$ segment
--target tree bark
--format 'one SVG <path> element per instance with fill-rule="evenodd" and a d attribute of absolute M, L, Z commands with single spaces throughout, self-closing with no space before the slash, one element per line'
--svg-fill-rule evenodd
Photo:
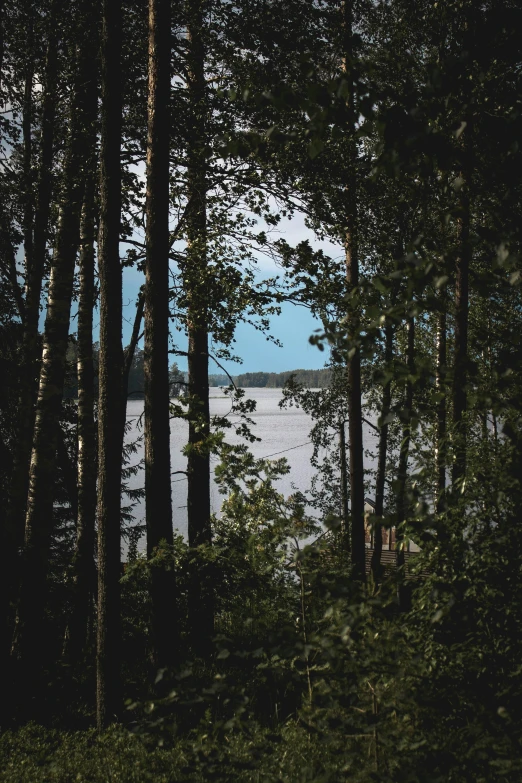
<path fill-rule="evenodd" d="M 27 269 L 25 289 L 26 293 L 23 314 L 22 363 L 20 378 L 20 390 L 17 439 L 9 501 L 8 518 L 8 527 L 14 553 L 22 544 L 23 539 L 29 476 L 29 466 L 34 425 L 35 405 L 38 387 L 39 363 L 41 356 L 41 347 L 38 330 L 41 294 L 45 263 L 52 184 L 52 168 L 57 90 L 57 41 L 55 12 L 57 4 L 52 4 L 49 22 L 49 36 L 47 49 L 42 107 L 40 158 L 34 220 L 34 243 L 31 239 L 30 262 Z"/>
<path fill-rule="evenodd" d="M 42 107 L 40 162 L 37 189 L 34 225 L 34 242 L 32 260 L 26 284 L 25 327 L 24 337 L 26 341 L 25 349 L 26 361 L 31 364 L 33 378 L 35 374 L 34 367 L 38 352 L 37 340 L 41 293 L 45 266 L 52 187 L 52 171 L 57 95 L 57 50 L 58 46 L 56 25 L 57 1 L 52 4 L 48 25 L 49 29 L 49 37 L 46 58 L 44 93 Z"/>
<path fill-rule="evenodd" d="M 207 441 L 210 431 L 208 363 L 208 316 L 207 241 L 206 120 L 206 91 L 204 71 L 203 16 L 203 0 L 194 0 L 190 4 L 188 30 L 190 43 L 188 85 L 191 119 L 191 130 L 188 157 L 189 200 L 192 205 L 187 218 L 188 247 L 185 280 L 188 304 L 187 322 L 188 332 L 189 449 L 187 470 L 188 488 L 187 504 L 189 545 L 192 549 L 211 544 L 210 503 L 210 458 Z M 213 601 L 204 566 L 195 553 L 189 600 L 190 626 L 195 649 L 202 653 L 213 631 Z"/>
<path fill-rule="evenodd" d="M 387 379 L 383 387 L 381 410 L 381 419 L 375 493 L 375 516 L 382 520 L 384 513 L 384 499 L 388 438 L 389 425 L 386 419 L 390 412 L 391 402 L 391 379 Z M 371 570 L 376 584 L 380 581 L 381 573 L 382 539 L 382 522 L 377 522 L 374 529 L 374 549 L 371 562 Z M 385 365 L 386 371 L 388 373 L 393 356 L 393 327 L 391 323 L 387 323 L 385 329 Z"/>
<path fill-rule="evenodd" d="M 464 134 L 464 165 L 461 174 L 462 183 L 459 200 L 458 239 L 459 248 L 456 263 L 455 286 L 454 370 L 453 375 L 453 430 L 454 454 L 452 476 L 453 484 L 461 484 L 465 477 L 466 469 L 466 422 L 467 400 L 468 362 L 469 273 L 472 250 L 470 242 L 470 196 L 469 192 L 471 181 L 469 154 L 471 126 L 469 122 Z"/>
<path fill-rule="evenodd" d="M 121 165 L 120 161 L 122 114 L 121 58 L 122 40 L 122 21 L 121 0 L 103 0 L 103 15 L 101 48 L 102 78 L 100 176 L 100 227 L 98 239 L 98 268 L 100 280 L 100 338 L 98 424 L 98 607 L 96 708 L 97 724 L 100 730 L 117 719 L 121 708 L 120 654 L 121 648 L 120 598 L 120 559 L 121 467 L 123 440 L 121 387 L 123 356 L 121 336 L 122 322 L 122 274 L 119 250 L 121 209 Z"/>
<path fill-rule="evenodd" d="M 33 419 L 33 398 L 27 403 L 28 369 L 24 353 L 23 340 L 20 354 L 18 376 L 19 389 L 18 430 L 15 449 L 15 460 L 9 486 L 9 505 L 2 528 L 3 565 L 0 578 L 0 609 L 1 613 L 0 656 L 2 683 L 2 720 L 10 715 L 14 693 L 10 667 L 9 654 L 13 628 L 13 607 L 19 576 L 19 550 L 23 541 L 25 503 L 27 497 L 29 464 L 32 432 L 22 429 L 26 415 L 29 415 L 29 426 Z M 33 108 L 32 93 L 34 73 L 32 63 L 26 67 L 22 116 L 22 140 L 23 144 L 22 163 L 22 226 L 24 250 L 24 261 L 26 286 L 33 253 L 33 192 L 32 169 L 32 118 Z M 27 37 L 29 47 L 32 42 L 32 23 L 29 21 Z M 25 305 L 22 300 L 21 320 L 25 332 Z M 15 273 L 13 283 L 17 285 L 15 260 Z"/>
<path fill-rule="evenodd" d="M 363 453 L 360 351 L 356 344 L 351 348 L 347 363 L 350 472 L 351 520 L 351 555 L 354 577 L 358 580 L 365 582 L 364 476 Z M 343 39 L 344 71 L 347 76 L 349 91 L 346 103 L 347 119 L 346 125 L 348 137 L 347 144 L 347 163 L 345 253 L 348 296 L 353 297 L 357 294 L 359 282 L 358 242 L 357 235 L 357 178 L 356 171 L 357 149 L 355 135 L 356 114 L 353 69 L 354 56 L 353 47 L 353 0 L 343 0 Z M 359 322 L 358 304 L 352 300 L 349 304 L 349 337 L 355 344 L 358 340 Z"/>
<path fill-rule="evenodd" d="M 441 310 L 438 314 L 437 326 L 436 349 L 437 353 L 436 360 L 436 376 L 435 383 L 437 392 L 441 395 L 437 403 L 437 426 L 436 465 L 437 487 L 437 512 L 440 513 L 444 510 L 445 504 L 447 449 L 446 443 L 447 433 L 446 388 L 447 342 L 446 309 L 446 298 L 445 294 L 440 297 Z"/>
<path fill-rule="evenodd" d="M 62 474 L 62 480 L 69 502 L 72 517 L 76 519 L 78 511 L 78 490 L 76 478 L 76 461 L 74 455 L 70 455 L 68 450 L 64 430 L 58 422 L 57 431 L 57 447 L 56 458 L 57 466 L 60 470 Z"/>
<path fill-rule="evenodd" d="M 4 108 L 3 94 L 2 96 L 3 88 L 3 82 L 2 77 L 3 73 L 4 51 L 4 37 L 5 33 L 4 26 L 4 12 L 5 4 L 4 0 L 0 0 L 0 108 Z"/>
<path fill-rule="evenodd" d="M 122 378 L 122 398 L 124 402 L 124 407 L 126 407 L 127 396 L 128 392 L 128 384 L 130 372 L 136 348 L 140 338 L 141 325 L 143 320 L 145 301 L 144 291 L 142 288 L 139 293 L 136 305 L 136 309 L 130 343 L 124 351 Z"/>
<path fill-rule="evenodd" d="M 100 343 L 99 366 L 98 445 L 98 609 L 97 632 L 97 724 L 100 730 L 117 719 L 121 709 L 120 655 L 121 651 L 120 590 L 120 555 L 121 471 L 123 440 L 121 387 L 123 362 L 122 337 L 122 272 L 119 254 L 119 243 L 122 193 L 120 160 L 122 116 L 121 58 L 122 40 L 122 19 L 121 0 L 103 0 L 103 15 L 101 48 L 102 78 L 101 135 L 100 222 L 98 244 L 98 262 L 100 282 Z"/>
<path fill-rule="evenodd" d="M 32 115 L 33 111 L 32 92 L 34 74 L 32 66 L 28 66 L 25 81 L 22 123 L 23 150 L 23 225 L 25 288 L 25 299 L 22 315 L 23 328 L 19 375 L 19 392 L 18 425 L 14 465 L 9 495 L 9 506 L 7 520 L 7 528 L 10 552 L 8 560 L 16 559 L 16 553 L 23 543 L 25 517 L 29 479 L 29 465 L 31 453 L 34 422 L 34 409 L 37 387 L 37 361 L 39 301 L 35 320 L 33 298 L 34 276 L 33 242 L 33 221 L 34 215 L 32 169 Z"/>
<path fill-rule="evenodd" d="M 411 424 L 413 408 L 413 376 L 415 369 L 415 321 L 413 317 L 409 317 L 407 323 L 407 356 L 408 376 L 406 381 L 403 411 L 404 421 L 397 476 L 397 495 L 396 499 L 397 511 L 396 546 L 396 557 L 398 576 L 398 598 L 401 611 L 407 611 L 410 607 L 410 591 L 405 581 L 404 524 L 407 518 L 407 503 L 406 492 L 408 472 L 408 465 L 411 437 Z"/>
<path fill-rule="evenodd" d="M 52 155 L 56 96 L 57 42 L 53 5 L 51 9 L 45 70 L 41 128 L 41 146 L 34 225 L 34 240 L 30 254 L 31 260 L 25 282 L 26 297 L 24 302 L 20 293 L 17 299 L 23 330 L 20 363 L 17 434 L 4 528 L 3 543 L 4 565 L 1 571 L 0 584 L 0 613 L 2 626 L 0 660 L 6 661 L 1 667 L 6 679 L 10 680 L 7 663 L 12 639 L 12 617 L 11 607 L 14 603 L 20 574 L 18 553 L 23 543 L 29 476 L 29 467 L 31 452 L 39 369 L 38 349 L 41 349 L 38 331 L 38 323 L 46 239 L 45 235 L 43 253 L 39 252 L 42 223 L 47 230 L 50 203 Z M 14 251 L 10 248 L 12 254 L 13 286 L 16 295 L 19 290 L 16 278 L 16 267 Z"/>
<path fill-rule="evenodd" d="M 81 220 L 79 269 L 78 342 L 77 374 L 78 386 L 78 423 L 77 427 L 78 449 L 77 479 L 78 495 L 78 508 L 76 528 L 76 543 L 73 563 L 74 597 L 70 628 L 70 657 L 73 664 L 77 665 L 83 660 L 88 639 L 88 628 L 92 619 L 96 572 L 94 556 L 96 506 L 96 474 L 97 470 L 96 433 L 94 413 L 93 315 L 95 300 L 95 287 L 94 276 L 95 258 L 94 245 L 95 233 L 94 218 L 95 176 L 96 160 L 92 159 L 91 169 L 86 178 Z"/>
<path fill-rule="evenodd" d="M 149 0 L 149 69 L 146 234 L 145 339 L 144 361 L 145 471 L 147 550 L 150 559 L 163 544 L 173 545 L 171 486 L 169 364 L 169 147 L 170 61 L 171 49 L 170 26 L 170 0 Z M 152 635 L 152 658 L 155 669 L 174 663 L 176 620 L 175 575 L 172 564 L 168 560 L 151 568 Z"/>
<path fill-rule="evenodd" d="M 42 357 L 30 470 L 21 586 L 15 634 L 14 652 L 24 669 L 24 682 L 27 687 L 37 684 L 37 676 L 44 662 L 42 642 L 45 638 L 43 623 L 48 562 L 53 524 L 53 510 L 58 424 L 63 394 L 71 303 L 76 254 L 79 240 L 80 209 L 87 163 L 90 158 L 86 134 L 95 117 L 96 106 L 93 96 L 95 67 L 91 52 L 78 47 L 69 134 L 64 163 L 63 179 L 64 183 L 60 205 L 56 244 L 52 260 Z M 80 24 L 80 34 L 89 36 L 89 25 L 92 21 L 91 3 L 86 1 Z"/>
<path fill-rule="evenodd" d="M 33 248 L 33 222 L 34 214 L 33 191 L 32 160 L 33 156 L 32 131 L 33 100 L 32 96 L 34 73 L 34 66 L 31 60 L 26 69 L 22 118 L 23 158 L 23 216 L 22 221 L 23 227 L 24 257 L 25 277 L 27 282 L 32 264 Z M 30 24 L 28 35 L 29 52 L 32 42 L 32 24 Z"/>
<path fill-rule="evenodd" d="M 345 543 L 344 548 L 349 549 L 350 545 L 349 510 L 348 475 L 348 469 L 346 457 L 346 444 L 345 429 L 346 419 L 341 419 L 339 423 L 340 443 L 341 480 L 342 527 L 342 534 Z"/>

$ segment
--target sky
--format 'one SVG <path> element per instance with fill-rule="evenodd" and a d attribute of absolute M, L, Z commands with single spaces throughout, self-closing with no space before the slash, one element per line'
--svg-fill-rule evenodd
<path fill-rule="evenodd" d="M 260 371 L 280 372 L 297 369 L 317 369 L 323 366 L 328 357 L 328 350 L 321 351 L 315 346 L 310 345 L 309 338 L 316 330 L 321 329 L 321 323 L 311 315 L 307 308 L 289 303 L 283 303 L 281 315 L 270 317 L 271 334 L 283 344 L 280 348 L 253 327 L 243 323 L 238 326 L 233 351 L 242 360 L 242 364 L 228 361 L 221 362 L 230 374 Z M 307 239 L 315 250 L 322 249 L 325 254 L 334 257 L 340 257 L 341 248 L 326 241 L 319 241 L 313 232 L 305 226 L 302 214 L 297 214 L 291 219 L 282 219 L 277 231 L 291 246 Z M 142 274 L 128 267 L 124 272 L 123 303 L 124 307 L 123 344 L 128 344 L 131 334 L 137 296 L 144 278 Z M 258 280 L 282 273 L 272 260 L 258 256 Z M 181 350 L 186 350 L 186 337 L 180 332 L 173 332 L 172 337 Z M 176 357 L 175 361 L 182 370 L 187 370 L 185 357 Z M 219 374 L 222 370 L 211 360 L 208 372 Z"/>
<path fill-rule="evenodd" d="M 259 371 L 280 372 L 298 369 L 318 369 L 324 366 L 329 354 L 328 349 L 322 351 L 309 343 L 309 337 L 321 327 L 321 323 L 311 315 L 306 307 L 285 303 L 281 307 L 281 315 L 270 317 L 270 333 L 283 344 L 280 348 L 249 324 L 241 323 L 237 328 L 233 351 L 243 362 L 220 361 L 230 374 Z M 338 259 L 342 252 L 340 246 L 326 241 L 320 241 L 312 231 L 305 226 L 304 217 L 297 212 L 291 220 L 283 218 L 278 227 L 278 232 L 291 246 L 307 239 L 314 250 L 322 249 L 325 254 Z M 144 281 L 144 274 L 128 266 L 123 271 L 123 323 L 122 334 L 124 347 L 128 344 L 131 336 L 138 293 Z M 260 255 L 258 259 L 258 280 L 271 277 L 282 272 L 271 259 Z M 172 330 L 172 338 L 182 352 L 186 350 L 186 337 L 182 332 Z M 93 339 L 98 341 L 99 329 L 99 312 L 96 308 L 93 325 Z M 73 302 L 71 316 L 71 334 L 76 331 L 77 302 Z M 173 357 L 182 371 L 187 369 L 186 359 L 182 357 Z M 210 374 L 219 374 L 223 371 L 211 360 L 209 368 Z M 40 320 L 40 330 L 44 328 L 46 294 L 42 297 L 44 306 Z M 23 261 L 23 247 L 19 247 L 17 257 L 20 267 Z M 121 254 L 127 249 L 122 245 Z M 143 338 L 139 345 L 143 348 Z"/>

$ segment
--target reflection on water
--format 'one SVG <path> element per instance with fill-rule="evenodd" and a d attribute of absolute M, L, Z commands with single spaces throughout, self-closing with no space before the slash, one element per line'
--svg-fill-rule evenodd
<path fill-rule="evenodd" d="M 262 440 L 248 445 L 255 457 L 287 457 L 291 472 L 279 480 L 277 485 L 280 491 L 286 495 L 292 494 L 292 485 L 303 491 L 309 488 L 314 470 L 310 464 L 312 445 L 308 442 L 312 419 L 300 409 L 294 407 L 281 410 L 278 404 L 282 396 L 281 389 L 246 389 L 246 396 L 257 401 L 257 410 L 251 417 L 257 423 L 252 432 Z M 174 527 L 186 536 L 187 525 L 186 502 L 186 478 L 176 473 L 172 477 L 172 491 Z M 182 471 L 186 469 L 186 459 L 181 451 L 188 439 L 188 423 L 176 418 L 171 423 L 171 471 Z M 126 440 L 134 440 L 143 433 L 138 424 L 143 412 L 143 400 L 135 400 L 128 403 L 127 419 L 133 424 Z M 210 393 L 210 415 L 226 415 L 230 409 L 230 401 L 219 388 L 211 388 Z M 212 511 L 219 512 L 223 498 L 213 482 L 211 495 Z M 375 439 L 369 427 L 365 425 L 365 447 L 375 452 Z M 128 482 L 132 488 L 144 485 L 144 472 L 140 472 Z M 233 429 L 226 431 L 226 441 L 235 444 L 242 442 Z M 134 511 L 136 521 L 141 522 L 144 518 L 144 501 Z M 143 443 L 139 443 L 138 454 L 132 456 L 132 463 L 143 459 Z M 210 468 L 214 469 L 218 459 L 214 456 Z"/>

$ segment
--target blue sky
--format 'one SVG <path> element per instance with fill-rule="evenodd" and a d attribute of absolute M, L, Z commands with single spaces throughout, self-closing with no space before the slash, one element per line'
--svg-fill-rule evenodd
<path fill-rule="evenodd" d="M 328 351 L 321 351 L 315 346 L 310 345 L 309 338 L 314 331 L 321 328 L 321 323 L 312 316 L 306 307 L 285 303 L 280 316 L 271 316 L 271 334 L 282 343 L 282 347 L 277 346 L 249 324 L 240 324 L 237 329 L 234 353 L 242 359 L 242 365 L 235 362 L 222 362 L 229 373 L 236 374 L 242 372 L 265 371 L 279 372 L 296 369 L 317 369 L 323 366 L 328 356 Z M 291 220 L 283 219 L 278 227 L 278 233 L 292 246 L 307 238 L 314 250 L 322 249 L 325 254 L 338 258 L 342 253 L 340 246 L 319 239 L 305 226 L 303 216 L 297 213 Z M 144 275 L 133 268 L 125 268 L 123 276 L 123 345 L 127 345 L 130 339 L 139 289 L 144 281 Z M 281 274 L 281 270 L 267 257 L 258 257 L 259 280 Z M 172 335 L 181 350 L 186 350 L 186 338 L 180 331 Z M 76 332 L 76 306 L 73 302 L 71 332 Z M 94 315 L 94 339 L 98 340 L 98 310 Z M 181 369 L 186 370 L 186 361 L 182 356 L 176 360 Z M 221 373 L 219 367 L 211 361 L 210 373 Z M 45 316 L 45 308 L 39 325 L 42 329 Z M 21 248 L 19 252 L 21 263 L 23 252 Z"/>
<path fill-rule="evenodd" d="M 321 328 L 320 322 L 313 318 L 306 308 L 284 303 L 280 316 L 271 318 L 271 331 L 274 337 L 284 344 L 279 348 L 248 324 L 242 324 L 237 328 L 235 351 L 243 360 L 243 365 L 224 364 L 230 373 L 250 372 L 259 370 L 277 372 L 296 369 L 316 369 L 323 366 L 325 359 L 325 352 L 320 352 L 316 346 L 309 345 L 308 337 L 317 329 Z M 220 372 L 217 367 L 209 372 Z"/>
<path fill-rule="evenodd" d="M 271 334 L 282 343 L 283 347 L 276 346 L 252 326 L 245 324 L 240 324 L 237 329 L 234 353 L 242 359 L 243 363 L 221 362 L 232 375 L 241 372 L 266 371 L 279 372 L 296 369 L 316 369 L 322 367 L 327 357 L 328 351 L 321 352 L 316 346 L 309 345 L 309 337 L 314 331 L 321 328 L 320 322 L 313 318 L 308 309 L 285 302 L 280 316 L 271 316 Z M 342 252 L 340 247 L 324 241 L 319 241 L 311 231 L 305 226 L 303 217 L 298 214 L 291 220 L 282 220 L 278 227 L 278 233 L 292 246 L 307 238 L 314 249 L 322 249 L 328 256 L 339 257 Z M 123 338 L 124 345 L 128 344 L 131 334 L 136 300 L 140 286 L 143 282 L 143 275 L 132 269 L 124 269 L 123 303 L 124 307 Z M 258 257 L 259 279 L 281 273 L 272 261 L 264 257 Z M 179 332 L 172 335 L 182 351 L 186 349 L 186 338 Z M 211 361 L 209 369 L 211 373 L 221 373 L 219 367 Z M 186 370 L 186 361 L 182 356 L 176 360 L 181 369 Z"/>
<path fill-rule="evenodd" d="M 284 345 L 279 347 L 250 325 L 242 323 L 237 327 L 234 353 L 242 359 L 243 363 L 220 361 L 231 374 L 261 370 L 276 372 L 297 369 L 316 369 L 322 367 L 328 352 L 322 352 L 315 346 L 310 345 L 309 338 L 314 331 L 321 328 L 321 323 L 314 318 L 306 308 L 284 303 L 280 316 L 272 316 L 271 321 L 271 334 Z M 137 294 L 139 287 L 133 280 L 127 282 L 124 287 L 124 316 L 123 341 L 124 345 L 128 344 L 130 338 Z M 180 331 L 172 334 L 181 350 L 185 350 L 186 339 Z M 218 374 L 223 371 L 211 360 L 209 368 L 210 373 Z M 174 358 L 182 370 L 186 370 L 186 360 L 182 357 Z"/>

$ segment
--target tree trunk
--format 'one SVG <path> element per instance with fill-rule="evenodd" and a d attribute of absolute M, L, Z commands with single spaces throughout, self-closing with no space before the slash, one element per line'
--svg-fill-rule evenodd
<path fill-rule="evenodd" d="M 10 480 L 8 504 L 4 527 L 3 544 L 4 565 L 0 576 L 0 620 L 2 624 L 0 661 L 5 661 L 0 667 L 8 685 L 10 680 L 7 663 L 12 639 L 12 617 L 11 606 L 15 600 L 19 575 L 19 564 L 18 553 L 23 544 L 26 508 L 29 479 L 29 469 L 34 425 L 35 405 L 38 386 L 39 362 L 38 349 L 41 349 L 38 331 L 38 322 L 45 252 L 46 236 L 40 253 L 41 225 L 47 230 L 51 192 L 51 175 L 56 91 L 57 45 L 53 14 L 51 9 L 48 44 L 45 70 L 41 128 L 41 147 L 34 227 L 34 240 L 25 288 L 26 292 L 25 303 L 21 300 L 19 306 L 23 327 L 19 382 L 19 397 L 17 431 L 13 468 Z M 16 270 L 13 252 L 13 285 L 16 291 Z"/>
<path fill-rule="evenodd" d="M 26 69 L 22 120 L 23 156 L 23 215 L 22 222 L 23 232 L 25 277 L 27 282 L 32 264 L 33 246 L 33 219 L 34 215 L 33 192 L 32 161 L 32 126 L 33 104 L 32 96 L 34 73 L 32 60 L 28 65 Z M 31 48 L 32 36 L 32 24 L 28 34 L 28 44 Z"/>
<path fill-rule="evenodd" d="M 120 588 L 120 554 L 121 472 L 123 439 L 121 386 L 123 362 L 122 337 L 122 273 L 119 252 L 121 209 L 121 167 L 120 158 L 122 115 L 121 71 L 122 21 L 121 0 L 103 0 L 103 15 L 101 53 L 102 70 L 100 214 L 98 246 L 98 262 L 100 282 L 100 343 L 99 368 L 98 445 L 98 607 L 97 632 L 97 725 L 100 730 L 118 718 L 121 707 L 120 659 L 121 653 Z"/>
<path fill-rule="evenodd" d="M 144 312 L 145 299 L 143 287 L 139 293 L 136 305 L 136 309 L 130 343 L 124 351 L 122 378 L 122 391 L 123 407 L 126 408 L 129 377 L 136 348 L 140 338 L 140 333 Z M 124 414 L 123 421 L 125 425 L 126 416 Z"/>
<path fill-rule="evenodd" d="M 91 160 L 91 171 L 86 177 L 80 233 L 78 329 L 77 377 L 78 381 L 78 423 L 77 427 L 78 447 L 77 481 L 78 493 L 78 508 L 76 530 L 76 544 L 73 565 L 74 592 L 73 609 L 70 625 L 70 656 L 72 663 L 78 665 L 84 657 L 88 639 L 88 628 L 92 618 L 96 571 L 94 559 L 96 504 L 96 434 L 94 416 L 93 316 L 95 300 L 94 268 L 95 264 L 94 241 L 95 237 L 94 214 L 95 179 L 96 159 Z"/>
<path fill-rule="evenodd" d="M 18 410 L 19 424 L 15 448 L 15 461 L 9 484 L 9 505 L 2 528 L 3 562 L 0 579 L 0 608 L 1 614 L 0 657 L 2 684 L 2 719 L 10 717 L 13 698 L 16 698 L 10 668 L 9 654 L 13 628 L 13 607 L 19 576 L 19 561 L 18 552 L 23 542 L 24 516 L 28 485 L 28 473 L 32 432 L 22 430 L 25 414 L 29 412 L 29 424 L 32 424 L 33 400 L 26 406 L 28 375 L 28 370 L 22 343 L 18 371 L 19 395 L 19 406 Z M 32 106 L 33 68 L 30 64 L 26 69 L 22 118 L 22 138 L 23 144 L 21 189 L 23 201 L 22 224 L 24 252 L 25 279 L 28 280 L 28 271 L 31 266 L 33 247 L 33 194 L 32 171 Z M 25 331 L 25 305 L 21 313 L 23 327 Z M 28 46 L 31 42 L 32 25 L 28 31 Z M 25 448 L 21 449 L 21 438 Z M 16 285 L 16 271 L 13 281 Z"/>
<path fill-rule="evenodd" d="M 382 520 L 384 513 L 384 498 L 386 471 L 387 450 L 389 425 L 386 419 L 390 412 L 391 402 L 391 379 L 387 379 L 383 387 L 378 459 L 375 492 L 375 516 Z M 375 584 L 379 582 L 381 574 L 382 536 L 382 522 L 377 522 L 374 529 L 374 549 L 371 562 L 371 568 Z M 385 329 L 385 365 L 386 371 L 388 373 L 393 356 L 393 327 L 391 323 L 387 323 Z"/>
<path fill-rule="evenodd" d="M 52 184 L 52 168 L 57 92 L 57 43 L 55 9 L 57 4 L 52 5 L 49 23 L 49 37 L 47 49 L 42 107 L 40 158 L 34 221 L 34 237 L 26 277 L 26 291 L 23 322 L 22 365 L 20 375 L 20 393 L 18 413 L 18 425 L 16 447 L 10 493 L 7 525 L 14 552 L 20 548 L 23 542 L 29 475 L 29 465 L 31 452 L 41 350 L 38 329 L 41 295 L 45 264 Z"/>
<path fill-rule="evenodd" d="M 4 12 L 5 4 L 4 0 L 0 0 L 0 108 L 4 108 L 3 94 L 2 96 L 3 88 L 3 82 L 2 78 L 3 74 L 4 50 L 4 40 L 5 36 L 4 23 Z"/>
<path fill-rule="evenodd" d="M 350 470 L 351 522 L 351 554 L 354 576 L 358 580 L 365 582 L 364 478 L 363 452 L 360 354 L 359 347 L 352 348 L 353 353 L 348 359 L 348 405 Z M 353 0 L 345 0 L 343 4 L 343 28 L 344 70 L 348 77 L 349 91 L 346 104 L 347 116 L 347 158 L 348 170 L 346 192 L 346 220 L 345 243 L 346 274 L 349 297 L 357 297 L 359 282 L 358 242 L 357 237 L 357 182 L 356 171 L 357 149 L 355 135 L 356 112 L 353 73 Z M 349 338 L 356 343 L 358 339 L 359 325 L 358 303 L 352 300 L 349 304 Z"/>
<path fill-rule="evenodd" d="M 58 427 L 64 385 L 71 302 L 76 254 L 79 241 L 80 210 L 87 165 L 90 158 L 86 135 L 95 117 L 96 104 L 93 99 L 95 67 L 92 53 L 78 47 L 69 134 L 64 162 L 63 187 L 55 248 L 52 261 L 35 424 L 31 459 L 21 586 L 15 634 L 14 652 L 23 667 L 24 684 L 30 693 L 30 686 L 36 686 L 38 674 L 44 663 L 45 656 L 42 647 L 45 636 L 43 625 L 48 562 L 53 524 L 53 508 Z M 81 15 L 80 34 L 89 36 L 89 30 L 83 26 L 92 23 L 91 3 L 86 3 L 85 13 Z"/>
<path fill-rule="evenodd" d="M 452 475 L 453 484 L 459 484 L 465 479 L 466 465 L 466 423 L 468 367 L 468 321 L 469 299 L 469 272 L 472 250 L 470 242 L 470 196 L 469 191 L 471 182 L 469 154 L 471 128 L 470 123 L 465 131 L 463 156 L 466 160 L 461 175 L 463 182 L 460 191 L 458 229 L 458 241 L 459 247 L 456 263 L 455 288 L 454 370 L 453 377 L 453 425 L 454 457 Z"/>
<path fill-rule="evenodd" d="M 447 301 L 445 294 L 440 297 L 441 310 L 438 314 L 436 345 L 436 374 L 435 385 L 440 397 L 437 403 L 437 426 L 436 465 L 437 487 L 437 513 L 444 511 L 445 503 L 447 452 L 446 440 L 447 434 L 446 387 L 447 342 L 446 311 Z"/>
<path fill-rule="evenodd" d="M 26 71 L 22 123 L 23 151 L 23 216 L 22 220 L 24 248 L 25 302 L 23 310 L 23 330 L 19 374 L 19 392 L 18 425 L 14 466 L 10 489 L 7 529 L 12 551 L 10 558 L 16 558 L 16 554 L 23 542 L 25 517 L 29 477 L 29 464 L 31 454 L 37 384 L 38 307 L 35 322 L 32 292 L 34 274 L 33 251 L 33 221 L 34 215 L 32 169 L 32 121 L 33 105 L 32 101 L 33 69 L 30 65 Z"/>
<path fill-rule="evenodd" d="M 208 365 L 208 319 L 207 242 L 206 123 L 207 106 L 204 71 L 203 16 L 203 0 L 193 0 L 190 5 L 188 30 L 190 43 L 188 84 L 191 118 L 191 139 L 188 152 L 189 201 L 192 205 L 187 218 L 188 247 L 185 280 L 188 303 L 188 336 L 189 446 L 187 471 L 188 485 L 187 507 L 189 544 L 192 549 L 211 544 L 210 503 L 210 458 L 207 441 L 210 429 Z M 189 600 L 190 624 L 194 648 L 202 652 L 213 632 L 213 601 L 204 566 L 195 553 Z"/>
<path fill-rule="evenodd" d="M 170 27 L 170 0 L 149 0 L 149 80 L 147 169 L 145 325 L 144 383 L 145 387 L 145 473 L 147 552 L 150 559 L 163 542 L 171 547 L 173 540 L 171 490 L 169 363 L 169 150 L 170 58 L 171 50 Z M 174 662 L 176 621 L 175 612 L 175 575 L 172 564 L 167 561 L 151 569 L 151 585 L 153 666 L 158 669 Z"/>
<path fill-rule="evenodd" d="M 24 337 L 26 341 L 25 350 L 26 361 L 31 365 L 32 377 L 35 377 L 34 365 L 38 357 L 38 326 L 42 285 L 45 267 L 52 186 L 52 172 L 57 96 L 57 51 L 58 47 L 56 25 L 57 1 L 51 7 L 49 22 L 49 36 L 46 59 L 44 92 L 42 110 L 40 161 L 38 178 L 34 224 L 34 242 L 32 260 L 26 284 L 25 327 Z"/>
<path fill-rule="evenodd" d="M 62 474 L 62 482 L 68 498 L 72 517 L 76 519 L 78 511 L 78 491 L 76 477 L 76 463 L 75 456 L 70 456 L 65 439 L 65 433 L 61 426 L 58 422 L 57 431 L 57 440 L 56 463 Z"/>
<path fill-rule="evenodd" d="M 136 349 L 139 341 L 143 335 L 141 332 L 141 327 L 144 315 L 145 302 L 144 285 L 139 293 L 136 305 L 136 309 L 130 343 L 123 351 L 123 361 L 121 383 L 121 398 L 122 402 L 121 409 L 121 423 L 122 431 L 125 437 L 127 418 L 127 404 L 129 391 L 128 387 L 129 383 L 129 378 Z"/>
<path fill-rule="evenodd" d="M 346 445 L 345 428 L 346 420 L 342 419 L 339 424 L 340 442 L 341 479 L 342 526 L 342 534 L 344 541 L 344 548 L 349 550 L 350 546 L 349 508 L 348 475 L 348 469 L 346 457 Z"/>
<path fill-rule="evenodd" d="M 413 376 L 415 369 L 415 319 L 411 316 L 407 322 L 407 355 L 408 377 L 406 381 L 403 411 L 404 419 L 403 433 L 399 456 L 396 503 L 397 508 L 396 549 L 396 557 L 398 576 L 398 590 L 399 606 L 402 611 L 407 611 L 410 607 L 410 591 L 405 581 L 404 526 L 407 516 L 407 505 L 406 492 L 408 472 L 408 465 L 411 437 L 411 424 L 413 405 Z"/>

